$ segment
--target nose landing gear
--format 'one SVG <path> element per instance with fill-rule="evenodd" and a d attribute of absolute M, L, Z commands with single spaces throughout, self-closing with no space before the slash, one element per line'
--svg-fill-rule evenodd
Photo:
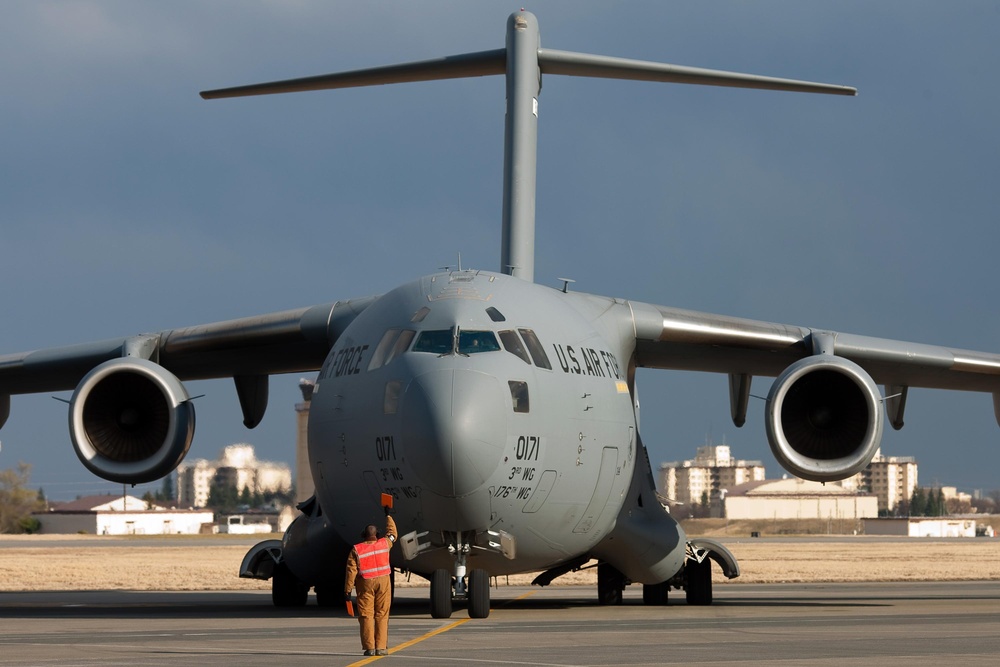
<path fill-rule="evenodd" d="M 453 600 L 466 600 L 470 618 L 487 618 L 490 612 L 490 573 L 484 569 L 475 568 L 467 572 L 467 558 L 474 550 L 480 554 L 489 553 L 513 560 L 516 554 L 516 540 L 514 536 L 502 530 L 432 533 L 428 531 L 420 532 L 415 531 L 402 536 L 399 541 L 405 560 L 415 562 L 437 551 L 432 562 L 440 564 L 445 550 L 453 560 L 452 570 L 441 568 L 432 571 L 430 575 L 430 611 L 433 618 L 449 618 L 453 612 Z M 421 572 L 418 565 L 412 571 Z"/>
<path fill-rule="evenodd" d="M 431 614 L 433 618 L 450 618 L 454 600 L 467 600 L 470 618 L 487 618 L 490 611 L 490 585 L 488 572 L 481 569 L 473 569 L 466 574 L 466 560 L 471 548 L 469 544 L 457 542 L 448 546 L 448 551 L 455 556 L 454 572 L 450 573 L 443 568 L 435 570 L 431 576 L 430 598 Z"/>

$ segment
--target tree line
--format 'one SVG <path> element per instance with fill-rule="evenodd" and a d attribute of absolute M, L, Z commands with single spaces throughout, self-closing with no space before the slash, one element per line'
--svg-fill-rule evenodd
<path fill-rule="evenodd" d="M 206 507 L 218 513 L 230 514 L 251 509 L 258 509 L 288 505 L 293 502 L 294 496 L 292 492 L 274 491 L 263 492 L 259 491 L 251 492 L 248 486 L 244 486 L 243 490 L 239 490 L 234 482 L 227 482 L 217 479 L 210 487 Z"/>

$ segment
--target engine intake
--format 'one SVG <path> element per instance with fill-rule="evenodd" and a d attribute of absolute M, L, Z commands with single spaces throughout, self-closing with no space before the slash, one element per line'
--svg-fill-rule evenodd
<path fill-rule="evenodd" d="M 879 392 L 871 377 L 858 365 L 844 358 L 831 355 L 818 355 L 799 360 L 788 367 L 773 383 L 767 399 L 766 418 L 767 437 L 774 456 L 787 471 L 803 479 L 823 482 L 844 479 L 858 473 L 868 465 L 878 449 L 882 437 L 883 406 Z"/>
<path fill-rule="evenodd" d="M 74 449 L 83 464 L 96 475 L 114 482 L 134 484 L 154 481 L 171 472 L 185 456 L 193 439 L 195 424 L 194 407 L 186 390 L 179 380 L 163 367 L 141 358 L 120 358 L 100 364 L 84 377 L 75 391 L 70 403 L 69 426 Z"/>

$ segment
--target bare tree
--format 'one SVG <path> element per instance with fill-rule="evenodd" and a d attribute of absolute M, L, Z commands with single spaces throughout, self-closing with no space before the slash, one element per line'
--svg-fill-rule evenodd
<path fill-rule="evenodd" d="M 972 504 L 970 501 L 957 498 L 950 498 L 945 501 L 946 514 L 951 515 L 966 514 L 972 512 Z"/>
<path fill-rule="evenodd" d="M 986 497 L 981 497 L 977 498 L 974 498 L 971 503 L 972 507 L 980 514 L 993 514 L 997 512 L 997 504 L 992 498 Z"/>
<path fill-rule="evenodd" d="M 27 488 L 31 465 L 20 461 L 15 469 L 0 470 L 0 533 L 10 533 L 31 532 L 34 523 L 30 514 L 44 509 L 44 500 L 40 500 L 38 492 Z"/>
<path fill-rule="evenodd" d="M 1000 489 L 996 489 L 989 491 L 986 495 L 986 497 L 993 501 L 993 506 L 998 509 L 1000 509 Z"/>

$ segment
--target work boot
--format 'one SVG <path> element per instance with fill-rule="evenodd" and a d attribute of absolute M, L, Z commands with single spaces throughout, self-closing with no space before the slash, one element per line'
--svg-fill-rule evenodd
<path fill-rule="evenodd" d="M 375 655 L 379 656 L 386 656 L 389 654 L 387 649 L 385 648 L 381 648 L 383 649 L 376 649 Z"/>
<path fill-rule="evenodd" d="M 375 649 L 365 649 L 363 655 L 366 656 L 374 656 L 377 654 L 376 653 Z"/>

